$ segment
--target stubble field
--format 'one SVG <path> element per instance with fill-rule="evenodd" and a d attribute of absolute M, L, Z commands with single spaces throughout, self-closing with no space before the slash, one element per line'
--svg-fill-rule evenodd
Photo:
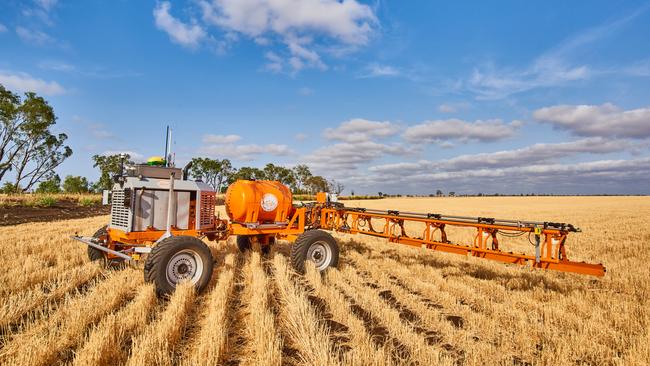
<path fill-rule="evenodd" d="M 256 252 L 240 255 L 233 243 L 209 243 L 217 262 L 211 284 L 203 294 L 195 294 L 190 287 L 181 287 L 167 300 L 156 300 L 152 287 L 144 283 L 141 266 L 109 271 L 87 261 L 85 247 L 67 238 L 76 232 L 89 236 L 108 221 L 108 216 L 0 227 L 0 364 L 33 365 L 71 364 L 188 365 L 306 364 L 310 365 L 459 364 L 475 365 L 492 364 L 514 365 L 561 364 L 646 364 L 650 357 L 650 271 L 648 250 L 650 246 L 650 197 L 504 197 L 496 198 L 411 198 L 344 202 L 349 206 L 506 218 L 570 222 L 584 231 L 569 236 L 568 258 L 606 264 L 608 273 L 600 278 L 524 268 L 386 243 L 376 238 L 340 235 L 341 265 L 322 276 L 310 268 L 305 276 L 294 275 L 288 262 L 289 243 L 280 242 L 267 257 Z M 532 248 L 526 241 L 504 241 L 501 247 L 531 252 Z M 451 241 L 471 241 L 472 232 L 450 231 Z"/>

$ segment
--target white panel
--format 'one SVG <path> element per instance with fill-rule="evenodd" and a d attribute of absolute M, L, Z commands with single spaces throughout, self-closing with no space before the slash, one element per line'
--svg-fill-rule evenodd
<path fill-rule="evenodd" d="M 176 192 L 176 209 L 176 227 L 184 230 L 188 229 L 189 223 L 189 214 L 190 196 L 190 192 Z"/>

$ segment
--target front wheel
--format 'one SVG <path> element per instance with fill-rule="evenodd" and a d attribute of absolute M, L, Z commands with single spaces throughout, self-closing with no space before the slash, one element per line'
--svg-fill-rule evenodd
<path fill-rule="evenodd" d="M 305 261 L 308 260 L 313 262 L 317 270 L 322 271 L 330 267 L 337 267 L 339 258 L 339 248 L 337 242 L 329 233 L 319 230 L 309 230 L 300 235 L 291 248 L 291 261 L 294 268 L 298 273 L 305 273 Z"/>
<path fill-rule="evenodd" d="M 205 288 L 210 280 L 213 270 L 213 258 L 207 245 L 197 238 L 189 236 L 173 236 L 163 240 L 154 247 L 146 259 L 144 271 L 145 281 L 154 283 L 158 296 L 166 295 L 173 292 L 177 284 L 183 281 L 187 281 L 194 285 L 199 293 Z"/>

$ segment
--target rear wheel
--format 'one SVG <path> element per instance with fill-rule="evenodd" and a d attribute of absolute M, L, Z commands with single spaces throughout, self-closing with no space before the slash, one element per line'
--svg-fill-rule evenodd
<path fill-rule="evenodd" d="M 305 261 L 309 260 L 313 262 L 315 266 L 319 271 L 323 271 L 328 268 L 338 266 L 339 252 L 339 248 L 337 242 L 330 234 L 320 230 L 309 230 L 300 235 L 291 248 L 291 261 L 294 268 L 298 273 L 305 273 Z"/>
<path fill-rule="evenodd" d="M 93 237 L 93 242 L 98 245 L 105 246 L 108 237 L 107 224 L 96 231 Z M 87 252 L 88 258 L 92 261 L 105 260 L 105 252 L 90 246 L 87 246 Z"/>
<path fill-rule="evenodd" d="M 159 297 L 173 292 L 177 284 L 183 281 L 187 281 L 193 284 L 199 293 L 206 287 L 212 275 L 214 262 L 209 248 L 199 239 L 189 236 L 173 236 L 163 240 L 154 247 L 146 259 L 144 271 L 145 281 L 154 283 Z"/>

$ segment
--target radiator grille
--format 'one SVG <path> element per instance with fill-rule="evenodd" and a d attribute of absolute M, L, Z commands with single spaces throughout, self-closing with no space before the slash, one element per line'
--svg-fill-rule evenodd
<path fill-rule="evenodd" d="M 210 227 L 214 225 L 214 219 L 215 197 L 215 192 L 201 192 L 200 201 L 200 207 L 199 222 L 200 228 Z"/>
<path fill-rule="evenodd" d="M 127 207 L 124 206 L 124 202 L 125 194 L 123 190 L 113 190 L 112 193 L 111 220 L 111 227 L 119 228 L 125 231 L 130 231 L 131 214 L 131 210 Z"/>

